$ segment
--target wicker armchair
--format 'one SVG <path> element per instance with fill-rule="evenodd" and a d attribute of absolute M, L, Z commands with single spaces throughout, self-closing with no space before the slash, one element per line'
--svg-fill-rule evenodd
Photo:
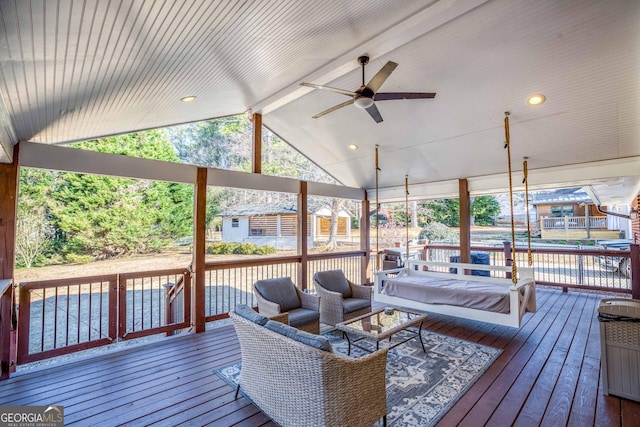
<path fill-rule="evenodd" d="M 386 384 L 385 380 L 387 349 L 382 349 L 357 359 L 341 357 L 330 352 L 319 350 L 279 334 L 239 316 L 232 312 L 230 314 L 241 346 L 242 366 L 238 381 L 239 389 L 267 415 L 283 427 L 330 426 L 368 427 L 382 417 L 386 427 Z"/>
<path fill-rule="evenodd" d="M 328 270 L 330 271 L 316 272 L 314 275 L 314 279 L 316 290 L 320 298 L 320 322 L 334 326 L 338 323 L 371 312 L 372 294 L 372 287 L 354 284 L 347 279 L 342 270 Z"/>
<path fill-rule="evenodd" d="M 311 333 L 318 334 L 320 329 L 320 316 L 319 312 L 320 304 L 318 296 L 305 293 L 301 291 L 295 286 L 289 277 L 266 279 L 258 281 L 253 284 L 253 289 L 257 299 L 259 312 L 265 316 L 271 318 L 286 313 L 288 317 L 284 320 L 278 320 L 297 328 Z"/>

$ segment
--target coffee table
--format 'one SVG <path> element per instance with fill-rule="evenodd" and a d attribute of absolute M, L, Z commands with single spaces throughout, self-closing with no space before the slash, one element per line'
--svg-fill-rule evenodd
<path fill-rule="evenodd" d="M 424 352 L 426 352 L 424 345 L 421 338 L 421 333 L 423 322 L 427 319 L 428 315 L 423 313 L 418 313 L 403 309 L 395 308 L 392 314 L 386 314 L 384 309 L 377 310 L 372 312 L 335 325 L 336 329 L 342 331 L 348 342 L 348 353 L 350 356 L 351 344 L 366 351 L 370 351 L 357 344 L 358 341 L 368 339 L 376 341 L 376 350 L 378 350 L 380 341 L 388 338 L 390 343 L 392 336 L 413 326 L 418 326 L 417 332 L 413 335 L 389 347 L 391 349 L 412 339 L 418 337 Z M 354 340 L 350 335 L 356 337 Z"/>

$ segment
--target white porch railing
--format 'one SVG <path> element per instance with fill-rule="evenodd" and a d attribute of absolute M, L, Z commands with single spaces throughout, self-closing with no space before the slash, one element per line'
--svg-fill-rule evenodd
<path fill-rule="evenodd" d="M 566 230 L 579 229 L 607 229 L 607 221 L 606 216 L 592 216 L 588 217 L 582 216 L 566 216 L 564 217 L 545 217 L 541 218 L 541 228 L 544 229 Z"/>

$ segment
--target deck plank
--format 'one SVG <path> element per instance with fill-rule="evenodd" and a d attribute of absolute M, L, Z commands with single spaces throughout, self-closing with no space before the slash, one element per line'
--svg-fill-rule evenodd
<path fill-rule="evenodd" d="M 513 342 L 520 344 L 507 347 L 498 360 L 503 359 L 503 368 L 487 390 L 460 423 L 461 426 L 471 426 L 484 425 L 501 402 L 513 383 L 537 348 L 543 338 L 554 324 L 564 323 L 573 305 L 574 300 L 559 300 L 540 322 L 536 324 L 531 331 L 525 327 L 516 334 Z"/>
<path fill-rule="evenodd" d="M 520 411 L 531 390 L 531 384 L 537 382 L 541 372 L 553 349 L 574 336 L 586 302 L 586 298 L 576 298 L 567 318 L 556 319 L 536 348 L 512 385 L 487 422 L 487 426 L 502 426 L 513 423 Z M 569 308 L 565 306 L 565 311 Z"/>
<path fill-rule="evenodd" d="M 486 335 L 477 342 L 487 345 L 491 345 L 504 350 L 501 355 L 475 384 L 460 399 L 454 407 L 441 419 L 440 424 L 447 426 L 457 426 L 462 420 L 483 396 L 504 368 L 508 366 L 510 360 L 522 345 L 524 337 L 528 336 L 541 320 L 545 319 L 555 304 L 563 304 L 564 302 L 557 298 L 547 298 L 538 306 L 538 310 L 535 314 L 527 315 L 528 319 L 521 329 L 511 328 L 505 328 L 503 332 L 497 336 Z M 559 311 L 558 307 L 555 311 Z"/>
<path fill-rule="evenodd" d="M 640 403 L 626 399 L 621 399 L 621 421 L 623 426 L 640 426 Z"/>
<path fill-rule="evenodd" d="M 529 426 L 533 422 L 540 421 L 540 416 L 544 413 L 569 351 L 571 341 L 575 334 L 578 327 L 578 320 L 585 311 L 586 298 L 583 298 L 582 311 L 574 310 L 571 317 L 571 322 L 565 325 L 559 338 L 552 348 L 537 379 L 533 383 L 528 396 L 522 407 L 515 425 L 518 426 Z"/>
<path fill-rule="evenodd" d="M 546 411 L 542 420 L 543 425 L 548 425 L 567 424 L 576 391 L 585 353 L 588 335 L 588 331 L 581 330 L 581 333 L 576 333 L 572 340 L 570 349 L 557 381 L 556 386 L 552 394 Z M 596 311 L 594 306 L 589 312 L 594 316 Z M 591 317 L 584 324 L 591 325 Z"/>
<path fill-rule="evenodd" d="M 538 313 L 527 314 L 520 329 L 434 314 L 423 326 L 428 330 L 500 348 L 504 351 L 487 371 L 442 419 L 438 425 L 586 425 L 631 427 L 640 424 L 640 403 L 602 394 L 602 379 L 600 373 L 600 334 L 595 312 L 602 295 L 546 289 L 538 289 Z M 276 426 L 270 419 L 244 397 L 234 398 L 234 389 L 213 373 L 214 369 L 240 360 L 240 348 L 232 326 L 227 325 L 199 334 L 186 334 L 143 346 L 82 358 L 77 361 L 55 364 L 15 374 L 8 380 L 0 382 L 0 404 L 24 405 L 31 404 L 56 404 L 65 406 L 65 423 L 71 425 L 172 426 L 176 425 L 255 426 Z"/>
<path fill-rule="evenodd" d="M 585 323 L 589 323 L 589 329 L 587 335 L 587 343 L 583 360 L 583 363 L 569 419 L 569 425 L 581 426 L 582 425 L 594 425 L 595 419 L 595 412 L 600 375 L 600 346 L 599 323 L 595 314 L 588 320 L 586 311 L 583 315 Z M 593 300 L 594 308 L 591 312 L 596 314 L 598 301 L 594 296 Z"/>

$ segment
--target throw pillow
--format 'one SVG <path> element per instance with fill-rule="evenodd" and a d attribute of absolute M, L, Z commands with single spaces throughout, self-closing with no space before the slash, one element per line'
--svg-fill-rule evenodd
<path fill-rule="evenodd" d="M 250 321 L 259 325 L 264 326 L 269 320 L 268 318 L 258 313 L 248 306 L 244 304 L 238 304 L 235 308 L 235 313 L 244 318 Z"/>
<path fill-rule="evenodd" d="M 316 335 L 305 331 L 299 330 L 291 326 L 278 322 L 269 320 L 265 325 L 265 328 L 304 344 L 323 351 L 332 352 L 331 342 L 325 337 L 321 335 Z"/>
<path fill-rule="evenodd" d="M 264 298 L 279 305 L 281 312 L 287 312 L 301 306 L 301 303 L 294 285 L 290 277 L 283 277 L 281 278 L 264 279 L 256 282 L 254 286 L 257 291 Z"/>
<path fill-rule="evenodd" d="M 328 271 L 316 272 L 313 279 L 321 285 L 325 289 L 334 292 L 338 292 L 342 294 L 343 298 L 352 298 L 352 293 L 351 288 L 342 270 L 330 270 Z"/>

